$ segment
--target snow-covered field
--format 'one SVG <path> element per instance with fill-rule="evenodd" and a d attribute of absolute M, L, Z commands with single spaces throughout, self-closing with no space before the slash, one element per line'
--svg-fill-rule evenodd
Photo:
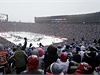
<path fill-rule="evenodd" d="M 7 40 L 17 45 L 20 43 L 23 45 L 25 36 L 28 40 L 26 41 L 28 42 L 27 45 L 28 47 L 30 43 L 32 43 L 34 47 L 38 47 L 38 44 L 41 43 L 45 46 L 48 45 L 52 44 L 53 43 L 59 43 L 65 41 L 63 40 L 67 40 L 67 38 L 58 38 L 54 36 L 48 36 L 41 34 L 34 33 L 28 32 L 0 32 L 0 37 L 2 37 Z"/>

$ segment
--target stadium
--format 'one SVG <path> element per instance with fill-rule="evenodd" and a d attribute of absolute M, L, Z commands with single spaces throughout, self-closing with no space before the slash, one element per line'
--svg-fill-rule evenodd
<path fill-rule="evenodd" d="M 70 43 L 74 37 L 77 41 L 80 41 L 81 38 L 84 37 L 84 39 L 89 40 L 87 41 L 94 39 L 100 38 L 100 12 L 96 12 L 94 13 L 90 13 L 75 15 L 63 15 L 53 16 L 39 17 L 35 17 L 35 23 L 17 22 L 12 22 L 8 21 L 9 17 L 8 19 L 9 14 L 7 15 L 8 14 L 2 14 L 1 16 L 3 15 L 5 17 L 6 15 L 6 18 L 3 19 L 3 17 L 1 18 L 0 19 L 0 32 L 10 32 L 8 31 L 16 32 L 14 31 L 19 32 L 31 32 L 52 36 L 63 38 L 67 38 L 67 40 L 68 38 L 67 43 Z M 6 44 L 4 43 L 8 44 L 7 43 L 1 40 L 0 41 L 1 43 Z M 2 37 L 1 39 L 3 39 Z"/>
<path fill-rule="evenodd" d="M 8 21 L 9 19 L 9 14 L 0 14 L 0 61 L 0 74 L 29 74 L 54 75 L 58 74 L 63 73 L 62 75 L 71 74 L 89 74 L 93 74 L 100 73 L 100 26 L 100 12 L 94 12 L 96 13 L 91 13 L 72 15 L 67 15 L 49 16 L 39 17 L 35 17 L 35 23 L 25 22 L 16 22 Z M 22 45 L 23 41 L 25 43 Z M 28 43 L 28 47 L 26 46 Z M 60 67 L 60 72 L 59 70 Z M 73 68 L 74 66 L 74 70 Z"/>

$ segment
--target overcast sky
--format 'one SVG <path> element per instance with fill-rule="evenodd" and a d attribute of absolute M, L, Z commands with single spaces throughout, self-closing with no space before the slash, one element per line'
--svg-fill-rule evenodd
<path fill-rule="evenodd" d="M 28 22 L 34 22 L 34 17 L 48 16 L 63 15 L 81 14 L 89 13 L 98 12 L 100 11 L 100 0 L 0 0 L 0 13 L 8 14 L 9 17 L 9 21 L 15 21 L 19 22 L 17 21 Z"/>

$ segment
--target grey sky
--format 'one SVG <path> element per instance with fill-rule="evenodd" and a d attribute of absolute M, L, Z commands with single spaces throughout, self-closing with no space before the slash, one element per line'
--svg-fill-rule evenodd
<path fill-rule="evenodd" d="M 0 13 L 8 14 L 9 17 L 9 21 L 17 21 L 30 22 L 34 22 L 34 17 L 47 16 L 62 15 L 80 14 L 89 13 L 96 12 L 100 11 L 100 1 L 98 0 L 0 0 Z"/>

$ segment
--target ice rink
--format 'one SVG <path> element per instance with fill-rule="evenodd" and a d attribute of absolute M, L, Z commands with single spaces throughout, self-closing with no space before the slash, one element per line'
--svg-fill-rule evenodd
<path fill-rule="evenodd" d="M 49 36 L 41 34 L 34 33 L 28 32 L 0 32 L 0 37 L 2 37 L 7 40 L 17 45 L 20 43 L 23 45 L 25 36 L 28 40 L 27 41 L 27 47 L 29 47 L 29 44 L 32 43 L 34 47 L 38 47 L 40 42 L 41 43 L 45 46 L 48 45 L 49 45 L 53 43 L 59 43 L 65 41 L 63 40 L 67 40 L 67 38 L 58 38 L 54 36 Z"/>

